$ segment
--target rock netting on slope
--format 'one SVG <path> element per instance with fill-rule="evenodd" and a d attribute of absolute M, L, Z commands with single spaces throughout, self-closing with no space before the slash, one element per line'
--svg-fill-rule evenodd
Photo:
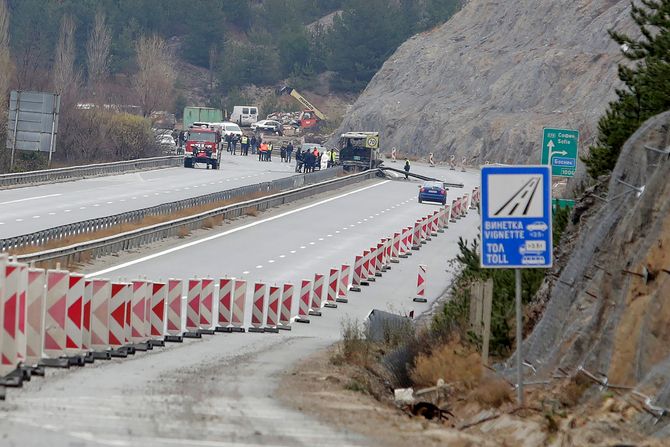
<path fill-rule="evenodd" d="M 559 368 L 574 374 L 580 366 L 593 373 L 603 373 L 609 383 L 631 387 L 651 398 L 650 405 L 670 408 L 670 199 L 670 158 L 648 150 L 644 147 L 665 148 L 670 145 L 670 111 L 648 120 L 626 144 L 608 185 L 608 201 L 587 220 L 574 244 L 574 249 L 553 285 L 545 312 L 532 333 L 524 343 L 524 358 L 538 367 L 538 377 L 550 378 Z M 645 421 L 650 431 L 670 436 L 670 420 L 666 417 L 655 426 L 650 419 Z M 618 180 L 640 187 L 644 184 L 644 191 L 638 198 L 635 191 Z M 650 273 L 647 281 L 637 274 L 644 274 L 645 269 Z"/>
<path fill-rule="evenodd" d="M 630 30 L 629 0 L 524 0 L 506 1 L 470 0 L 463 9 L 442 26 L 412 38 L 401 46 L 386 62 L 356 102 L 338 131 L 361 130 L 381 131 L 383 148 L 388 152 L 394 146 L 402 153 L 425 155 L 434 151 L 438 160 L 466 156 L 469 163 L 501 162 L 540 163 L 539 150 L 542 126 L 556 126 L 582 129 L 582 143 L 592 140 L 598 119 L 613 96 L 613 88 L 617 81 L 617 63 L 623 59 L 618 47 L 608 36 L 607 29 Z"/>

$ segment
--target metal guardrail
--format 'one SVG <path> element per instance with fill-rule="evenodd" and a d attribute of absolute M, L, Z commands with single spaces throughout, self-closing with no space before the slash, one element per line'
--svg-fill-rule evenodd
<path fill-rule="evenodd" d="M 379 170 L 372 170 L 361 173 L 350 175 L 320 182 L 264 197 L 221 207 L 194 215 L 111 236 L 69 246 L 30 254 L 17 256 L 18 260 L 22 262 L 34 262 L 57 261 L 68 265 L 74 262 L 80 262 L 84 259 L 91 259 L 121 251 L 134 249 L 153 242 L 167 238 L 179 236 L 183 229 L 190 231 L 202 228 L 203 224 L 207 219 L 216 218 L 229 219 L 243 216 L 251 211 L 261 211 L 307 197 L 361 181 L 373 178 L 378 174 Z M 334 171 L 339 173 L 339 169 L 331 169 L 322 172 Z"/>
<path fill-rule="evenodd" d="M 105 176 L 145 170 L 180 166 L 183 160 L 183 156 L 164 156 L 149 158 L 87 165 L 52 169 L 4 174 L 0 174 L 0 189 L 31 185 L 69 181 L 90 177 Z"/>
<path fill-rule="evenodd" d="M 258 194 L 268 194 L 297 188 L 336 177 L 343 172 L 341 168 L 337 169 L 329 169 L 306 174 L 301 174 L 266 182 L 216 192 L 204 195 L 107 216 L 76 222 L 4 239 L 0 239 L 0 252 L 18 249 L 33 246 L 41 246 L 51 242 L 74 236 L 79 236 L 127 224 L 137 223 L 147 217 L 169 215 L 182 210 L 199 206 L 225 201 L 243 198 Z"/>

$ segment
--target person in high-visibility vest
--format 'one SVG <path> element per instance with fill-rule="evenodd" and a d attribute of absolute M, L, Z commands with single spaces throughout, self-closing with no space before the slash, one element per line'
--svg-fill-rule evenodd
<path fill-rule="evenodd" d="M 335 150 L 333 149 L 330 150 L 330 155 L 328 165 L 328 167 L 332 167 L 335 166 Z"/>
<path fill-rule="evenodd" d="M 248 155 L 248 137 L 245 135 L 244 134 L 241 138 L 241 155 Z"/>
<path fill-rule="evenodd" d="M 408 180 L 408 175 L 410 171 L 410 163 L 409 159 L 405 159 L 404 172 L 405 170 L 405 179 Z"/>

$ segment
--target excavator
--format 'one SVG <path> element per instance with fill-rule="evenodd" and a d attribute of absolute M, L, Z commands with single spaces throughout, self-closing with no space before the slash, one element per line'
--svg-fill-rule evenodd
<path fill-rule="evenodd" d="M 298 101 L 303 106 L 303 110 L 300 117 L 299 124 L 302 129 L 312 128 L 318 125 L 322 121 L 327 121 L 327 117 L 309 101 L 296 90 L 293 87 L 285 86 L 277 90 L 277 95 L 289 95 Z"/>

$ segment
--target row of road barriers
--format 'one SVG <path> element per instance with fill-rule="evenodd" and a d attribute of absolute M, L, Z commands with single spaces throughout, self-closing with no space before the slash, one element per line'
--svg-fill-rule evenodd
<path fill-rule="evenodd" d="M 35 376 L 44 376 L 46 368 L 68 368 L 114 358 L 124 358 L 141 351 L 152 350 L 169 342 L 183 342 L 185 338 L 199 338 L 217 333 L 253 332 L 274 333 L 290 329 L 293 322 L 310 323 L 310 317 L 320 317 L 324 308 L 334 309 L 341 303 L 348 303 L 348 292 L 359 292 L 376 281 L 396 263 L 409 256 L 446 229 L 450 223 L 466 216 L 469 209 L 477 206 L 478 194 L 475 190 L 385 238 L 356 256 L 353 264 L 344 264 L 331 268 L 327 274 L 315 273 L 314 277 L 300 280 L 298 289 L 293 283 L 275 284 L 257 282 L 252 285 L 251 315 L 247 318 L 247 280 L 240 278 L 197 278 L 154 281 L 143 278 L 130 281 L 99 278 L 86 278 L 81 274 L 59 269 L 37 269 L 0 253 L 0 400 L 5 398 L 5 387 L 18 387 Z M 420 264 L 415 302 L 425 302 L 426 266 Z"/>
<path fill-rule="evenodd" d="M 146 170 L 181 166 L 183 157 L 179 156 L 163 156 L 149 158 L 85 165 L 15 173 L 0 174 L 0 189 L 4 189 L 37 185 L 40 184 L 70 181 L 93 177 L 107 176 Z"/>

